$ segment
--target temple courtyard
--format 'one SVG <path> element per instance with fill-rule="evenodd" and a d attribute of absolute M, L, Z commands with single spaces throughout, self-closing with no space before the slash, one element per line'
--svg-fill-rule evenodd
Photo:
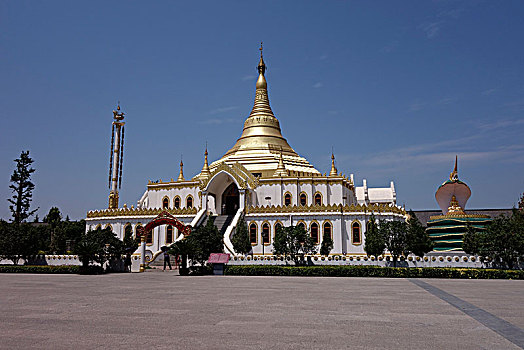
<path fill-rule="evenodd" d="M 354 278 L 255 277 L 206 276 L 200 277 L 182 277 L 173 272 L 149 271 L 142 274 L 113 274 L 98 276 L 60 275 L 0 274 L 0 349 L 102 349 L 106 348 L 235 349 L 317 349 L 321 348 L 384 349 L 400 348 L 405 349 L 514 349 L 524 347 L 524 281 L 506 280 L 473 280 Z"/>

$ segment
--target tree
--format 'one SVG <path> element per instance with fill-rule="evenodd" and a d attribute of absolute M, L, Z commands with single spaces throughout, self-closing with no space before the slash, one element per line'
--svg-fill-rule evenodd
<path fill-rule="evenodd" d="M 395 268 L 399 256 L 404 255 L 408 255 L 409 253 L 407 235 L 407 226 L 405 222 L 401 221 L 388 221 L 380 220 L 379 230 L 384 238 L 385 244 L 387 249 L 393 257 L 393 263 Z"/>
<path fill-rule="evenodd" d="M 274 252 L 283 256 L 289 255 L 293 260 L 298 265 L 301 259 L 302 261 L 305 254 L 316 254 L 316 245 L 313 239 L 305 230 L 302 226 L 289 226 L 277 230 L 273 246 Z"/>
<path fill-rule="evenodd" d="M 433 249 L 433 242 L 426 231 L 425 227 L 422 225 L 412 210 L 409 210 L 409 218 L 407 222 L 407 230 L 408 250 L 414 253 L 416 256 L 423 257 L 425 254 Z"/>
<path fill-rule="evenodd" d="M 15 224 L 10 224 L 4 221 L 0 221 L 0 256 L 13 262 L 13 264 L 17 265 L 20 259 L 24 259 L 25 263 L 26 263 L 41 250 L 45 249 L 48 243 L 46 239 L 46 226 L 35 226 L 27 223 Z"/>
<path fill-rule="evenodd" d="M 383 254 L 386 247 L 385 240 L 383 236 L 380 232 L 378 228 L 376 220 L 373 213 L 368 223 L 368 227 L 366 232 L 364 248 L 365 252 L 369 255 L 373 255 L 373 256 L 377 257 Z"/>
<path fill-rule="evenodd" d="M 29 157 L 29 151 L 22 151 L 20 157 L 14 161 L 17 163 L 10 180 L 11 184 L 9 187 L 13 193 L 13 197 L 7 200 L 12 204 L 9 207 L 12 214 L 14 223 L 18 224 L 24 221 L 38 210 L 38 208 L 30 211 L 30 205 L 32 198 L 32 192 L 35 186 L 30 180 L 31 174 L 36 170 L 30 167 L 34 160 Z"/>
<path fill-rule="evenodd" d="M 524 214 L 521 210 L 514 209 L 511 217 L 500 216 L 494 219 L 487 227 L 485 231 L 481 231 L 473 225 L 468 223 L 467 231 L 464 237 L 463 246 L 464 251 L 470 254 L 475 254 L 486 257 L 491 258 L 495 265 L 500 264 L 504 267 L 512 269 L 524 260 Z"/>
<path fill-rule="evenodd" d="M 96 262 L 103 266 L 106 261 L 113 259 L 120 259 L 123 252 L 123 246 L 122 241 L 119 240 L 110 228 L 101 229 L 100 227 L 95 230 L 91 230 L 84 235 L 81 241 L 76 244 L 74 251 L 78 255 L 84 267 L 87 267 L 91 263 Z"/>
<path fill-rule="evenodd" d="M 60 239 L 57 236 L 57 231 L 61 222 L 62 218 L 59 208 L 53 206 L 49 211 L 47 215 L 44 217 L 43 222 L 49 224 L 51 232 L 51 241 L 49 249 L 52 252 L 57 253 L 59 249 L 57 242 Z"/>
<path fill-rule="evenodd" d="M 180 272 L 181 275 L 187 275 L 188 271 L 187 260 L 191 255 L 194 250 L 192 243 L 188 238 L 185 238 L 172 244 L 169 249 L 168 253 L 172 255 L 177 255 L 181 257 L 181 261 Z"/>
<path fill-rule="evenodd" d="M 236 231 L 231 239 L 232 244 L 235 251 L 239 253 L 244 255 L 250 252 L 252 248 L 250 240 L 247 225 L 242 217 L 238 222 L 236 229 Z"/>
<path fill-rule="evenodd" d="M 327 256 L 333 248 L 333 241 L 330 232 L 324 232 L 322 240 L 322 242 L 320 250 L 320 254 L 323 255 Z"/>
<path fill-rule="evenodd" d="M 214 224 L 214 219 L 210 218 L 206 225 L 202 225 L 193 230 L 190 235 L 186 238 L 190 243 L 193 250 L 191 254 L 192 260 L 199 262 L 202 266 L 207 261 L 211 253 L 219 253 L 223 252 L 223 237 L 218 230 L 218 229 Z"/>

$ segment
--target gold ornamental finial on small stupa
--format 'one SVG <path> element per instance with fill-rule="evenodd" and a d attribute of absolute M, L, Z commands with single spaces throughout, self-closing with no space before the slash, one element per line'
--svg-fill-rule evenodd
<path fill-rule="evenodd" d="M 458 157 L 456 154 L 455 166 L 454 164 L 454 169 L 450 175 L 450 181 L 457 181 L 458 179 Z"/>
<path fill-rule="evenodd" d="M 331 160 L 332 158 L 331 170 L 329 174 L 329 176 L 337 176 L 338 174 L 337 168 L 335 166 L 335 157 L 333 152 L 332 150 Z"/>
<path fill-rule="evenodd" d="M 203 167 L 201 173 L 201 177 L 207 179 L 211 175 L 208 163 L 208 154 L 207 147 L 207 143 L 206 141 L 206 146 L 204 156 L 205 154 L 205 158 Z"/>
<path fill-rule="evenodd" d="M 280 155 L 279 162 L 274 174 L 275 177 L 282 177 L 287 176 L 287 173 L 283 160 L 282 148 L 280 151 Z"/>
<path fill-rule="evenodd" d="M 183 161 L 181 157 L 180 166 L 180 173 L 178 178 L 177 181 L 185 181 L 183 173 Z"/>

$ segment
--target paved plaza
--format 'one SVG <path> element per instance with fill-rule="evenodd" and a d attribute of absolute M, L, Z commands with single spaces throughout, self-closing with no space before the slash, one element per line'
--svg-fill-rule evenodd
<path fill-rule="evenodd" d="M 181 277 L 172 272 L 149 271 L 142 274 L 113 274 L 100 276 L 0 274 L 0 349 L 103 349 L 107 348 L 152 349 L 317 349 L 324 348 L 353 349 L 517 349 L 523 346 L 524 312 L 524 281 L 500 280 L 466 280 L 358 278 L 253 277 L 206 276 L 200 277 Z"/>

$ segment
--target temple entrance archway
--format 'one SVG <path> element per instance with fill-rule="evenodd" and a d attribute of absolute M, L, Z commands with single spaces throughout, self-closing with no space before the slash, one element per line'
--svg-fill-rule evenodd
<path fill-rule="evenodd" d="M 239 192 L 237 187 L 235 183 L 231 183 L 224 191 L 222 195 L 222 206 L 221 215 L 234 215 L 239 207 Z"/>
<path fill-rule="evenodd" d="M 191 232 L 191 225 L 186 225 L 165 210 L 156 217 L 152 220 L 144 227 L 140 226 L 137 230 L 137 233 L 140 234 L 141 242 L 140 252 L 141 252 L 140 268 L 140 272 L 144 272 L 146 264 L 146 238 L 151 231 L 156 227 L 162 225 L 170 225 L 176 227 L 179 231 L 179 232 L 185 236 L 189 235 Z"/>

